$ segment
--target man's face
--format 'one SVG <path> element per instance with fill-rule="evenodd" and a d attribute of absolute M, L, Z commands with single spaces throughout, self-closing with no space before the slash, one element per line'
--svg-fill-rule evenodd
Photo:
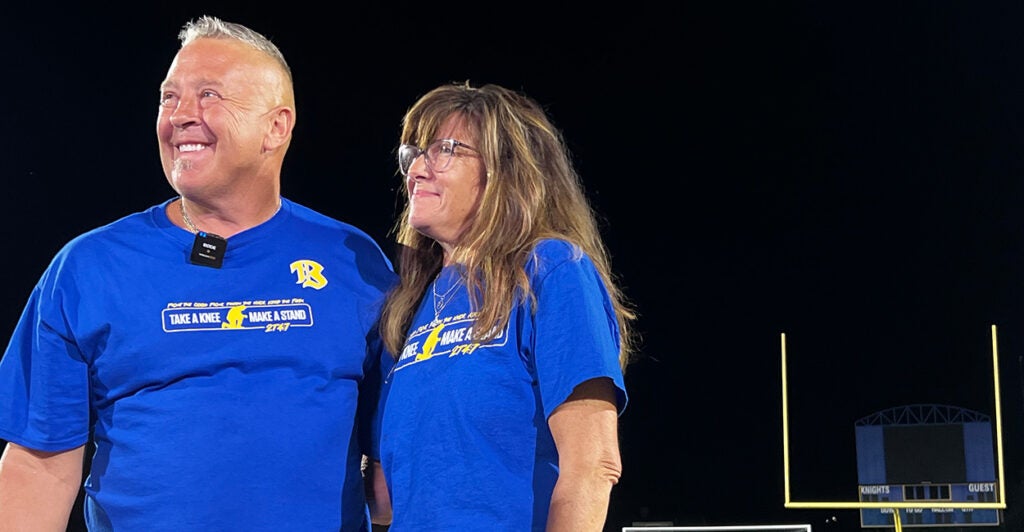
<path fill-rule="evenodd" d="M 271 127 L 271 110 L 279 104 L 285 81 L 282 71 L 272 59 L 242 43 L 231 40 L 204 38 L 189 43 L 179 51 L 171 65 L 160 91 L 160 105 L 156 127 L 163 169 L 171 185 L 179 194 L 217 196 L 249 185 L 252 178 L 263 170 L 266 137 Z"/>

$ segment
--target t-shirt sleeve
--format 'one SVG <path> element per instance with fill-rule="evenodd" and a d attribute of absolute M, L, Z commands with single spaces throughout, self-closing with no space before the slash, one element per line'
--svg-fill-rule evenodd
<path fill-rule="evenodd" d="M 368 342 L 369 350 L 367 358 L 370 362 L 365 369 L 365 377 L 360 390 L 359 408 L 357 421 L 359 424 L 360 442 L 363 454 L 375 459 L 380 460 L 380 442 L 382 417 L 387 396 L 387 376 L 394 364 L 391 354 L 384 348 L 383 343 L 379 336 L 375 336 L 372 342 Z"/>
<path fill-rule="evenodd" d="M 46 451 L 62 451 L 86 444 L 89 434 L 89 369 L 72 335 L 72 320 L 65 311 L 65 305 L 75 305 L 76 291 L 70 288 L 71 280 L 60 274 L 59 263 L 55 261 L 34 288 L 11 337 L 0 363 L 0 431 L 0 438 L 29 448 Z"/>
<path fill-rule="evenodd" d="M 549 417 L 553 411 L 567 399 L 577 385 L 594 378 L 605 377 L 612 379 L 617 391 L 617 407 L 620 414 L 626 409 L 627 397 L 619 359 L 619 332 L 611 300 L 597 271 L 590 259 L 584 255 L 557 264 L 543 275 L 534 278 L 534 289 L 537 300 L 534 321 L 533 354 L 545 417 Z"/>

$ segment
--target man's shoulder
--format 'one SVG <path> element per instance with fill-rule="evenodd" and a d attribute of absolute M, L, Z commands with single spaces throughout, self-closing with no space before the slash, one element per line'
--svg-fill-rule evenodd
<path fill-rule="evenodd" d="M 370 239 L 370 237 L 365 231 L 354 225 L 297 202 L 282 198 L 282 208 L 287 208 L 297 222 L 309 224 L 312 226 L 319 226 L 325 230 L 338 231 L 346 233 L 350 233 Z"/>
<path fill-rule="evenodd" d="M 143 210 L 124 215 L 105 224 L 88 229 L 74 237 L 65 244 L 65 248 L 73 248 L 103 246 L 113 239 L 123 239 L 128 235 L 137 236 L 141 233 L 154 228 L 152 217 L 155 211 L 164 208 L 164 204 L 158 204 Z"/>
<path fill-rule="evenodd" d="M 364 266 L 375 264 L 390 275 L 394 268 L 378 242 L 364 230 L 350 223 L 338 219 L 301 204 L 282 198 L 282 208 L 287 208 L 293 219 L 294 223 L 306 226 L 295 230 L 307 238 L 320 242 L 326 242 L 333 246 L 340 243 L 340 249 L 354 257 L 358 257 Z M 372 256 L 377 262 L 365 260 Z"/>

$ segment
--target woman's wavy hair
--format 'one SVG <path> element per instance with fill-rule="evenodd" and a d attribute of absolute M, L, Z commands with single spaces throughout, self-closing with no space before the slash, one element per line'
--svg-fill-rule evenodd
<path fill-rule="evenodd" d="M 476 316 L 473 332 L 475 341 L 488 341 L 507 325 L 511 308 L 523 297 L 534 302 L 525 267 L 537 242 L 547 238 L 559 238 L 574 244 L 592 259 L 612 300 L 620 334 L 620 364 L 623 370 L 631 362 L 637 347 L 637 335 L 632 325 L 638 315 L 618 285 L 611 269 L 609 253 L 600 235 L 597 218 L 586 196 L 561 132 L 553 126 L 542 107 L 533 98 L 494 84 L 472 87 L 468 81 L 439 86 L 422 96 L 406 113 L 402 122 L 401 143 L 426 147 L 449 117 L 457 114 L 466 126 L 477 132 L 477 148 L 488 172 L 479 207 L 453 249 L 452 261 L 461 265 Z M 392 230 L 398 244 L 397 265 L 400 281 L 387 297 L 381 317 L 381 332 L 386 346 L 396 357 L 400 356 L 413 317 L 431 282 L 443 267 L 442 247 L 408 225 L 410 207 L 406 187 L 398 187 L 402 210 Z"/>

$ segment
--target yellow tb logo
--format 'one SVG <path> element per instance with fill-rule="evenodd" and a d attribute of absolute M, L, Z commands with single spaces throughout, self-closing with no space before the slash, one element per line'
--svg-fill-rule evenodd
<path fill-rule="evenodd" d="M 297 279 L 296 284 L 300 284 L 304 287 L 310 287 L 319 290 L 326 286 L 328 282 L 322 274 L 323 268 L 319 263 L 311 260 L 299 260 L 290 264 L 290 272 L 297 274 Z"/>

